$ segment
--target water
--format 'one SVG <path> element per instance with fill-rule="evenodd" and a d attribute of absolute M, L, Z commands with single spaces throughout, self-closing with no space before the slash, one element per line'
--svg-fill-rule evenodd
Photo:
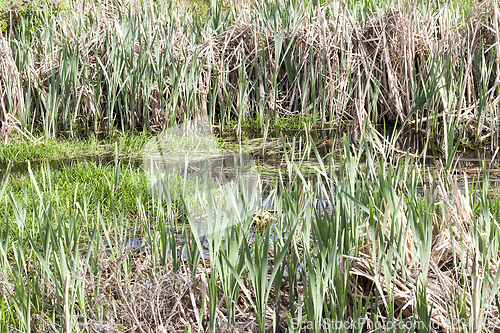
<path fill-rule="evenodd" d="M 258 163 L 260 167 L 261 179 L 275 180 L 280 170 L 285 171 L 286 164 L 284 158 L 285 147 L 290 156 L 294 151 L 295 160 L 310 168 L 319 165 L 316 157 L 313 151 L 307 143 L 308 138 L 304 131 L 292 130 L 271 134 L 264 142 L 261 134 L 256 132 L 245 132 L 246 139 L 242 143 L 242 153 Z M 338 152 L 343 146 L 343 134 L 349 134 L 340 132 L 336 129 L 328 130 L 315 130 L 308 133 L 317 147 L 320 156 L 326 160 L 326 156 L 333 152 L 333 157 L 337 158 Z M 53 170 L 58 170 L 72 165 L 92 163 L 113 166 L 115 157 L 113 153 L 104 155 L 91 155 L 72 158 L 30 161 L 31 168 L 35 169 L 47 164 Z M 233 175 L 234 157 L 240 152 L 232 153 L 223 151 L 209 159 L 216 167 L 219 177 L 223 175 L 230 180 Z M 415 135 L 400 135 L 397 146 L 404 150 L 408 149 L 413 152 L 421 145 L 421 139 L 416 139 Z M 143 156 L 130 157 L 126 156 L 119 156 L 118 160 L 125 166 L 135 168 L 144 167 Z M 237 138 L 234 133 L 220 135 L 222 141 L 234 149 L 239 150 Z M 19 174 L 28 173 L 28 165 L 27 161 L 14 163 L 11 170 L 12 174 Z M 7 168 L 7 163 L 0 163 L 0 176 Z M 250 163 L 249 159 L 242 163 Z M 285 142 L 284 146 L 281 135 Z"/>

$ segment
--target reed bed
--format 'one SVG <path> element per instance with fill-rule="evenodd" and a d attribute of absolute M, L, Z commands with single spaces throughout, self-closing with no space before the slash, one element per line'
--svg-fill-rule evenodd
<path fill-rule="evenodd" d="M 442 144 L 450 139 L 467 144 L 489 144 L 493 150 L 498 146 L 498 92 L 500 51 L 498 41 L 499 11 L 497 1 L 439 3 L 426 1 L 415 4 L 391 2 L 379 7 L 371 2 L 342 2 L 256 1 L 232 3 L 225 6 L 220 2 L 212 2 L 206 14 L 200 15 L 181 4 L 162 1 L 137 2 L 132 0 L 95 2 L 75 1 L 33 13 L 34 19 L 21 15 L 2 15 L 12 19 L 0 38 L 1 98 L 2 137 L 6 140 L 15 133 L 31 138 L 31 134 L 40 132 L 47 137 L 84 135 L 90 132 L 111 133 L 117 129 L 160 131 L 175 123 L 207 115 L 225 131 L 234 119 L 239 132 L 245 118 L 256 117 L 263 128 L 285 116 L 301 114 L 308 116 L 314 126 L 360 127 L 366 117 L 373 124 L 387 122 L 409 127 Z"/>
<path fill-rule="evenodd" d="M 362 139 L 359 151 L 353 151 L 346 140 L 339 162 L 323 163 L 314 146 L 311 152 L 319 156 L 314 179 L 306 180 L 300 169 L 300 156 L 292 150 L 284 152 L 284 161 L 289 169 L 288 177 L 278 179 L 268 195 L 263 196 L 258 182 L 222 186 L 227 189 L 224 200 L 204 189 L 211 188 L 211 177 L 203 178 L 204 185 L 195 187 L 196 197 L 206 208 L 203 214 L 186 208 L 179 217 L 174 214 L 173 201 L 160 199 L 156 191 L 137 200 L 136 214 L 125 214 L 123 197 L 110 194 L 105 217 L 99 203 L 90 205 L 87 195 L 69 197 L 65 205 L 49 187 L 30 176 L 30 189 L 20 198 L 8 191 L 8 172 L 0 189 L 0 204 L 12 208 L 14 216 L 0 223 L 0 329 L 4 331 L 105 332 L 131 331 L 142 332 L 253 332 L 284 331 L 295 332 L 372 331 L 461 332 L 500 332 L 498 293 L 499 235 L 500 206 L 498 194 L 493 195 L 488 187 L 488 171 L 476 176 L 483 179 L 482 185 L 470 188 L 468 175 L 457 175 L 445 167 L 432 173 L 414 158 L 380 154 L 371 141 Z M 116 159 L 114 175 L 106 185 L 113 194 L 121 191 L 123 170 Z M 170 182 L 163 182 L 164 191 L 171 191 Z M 273 208 L 264 209 L 271 201 Z"/>

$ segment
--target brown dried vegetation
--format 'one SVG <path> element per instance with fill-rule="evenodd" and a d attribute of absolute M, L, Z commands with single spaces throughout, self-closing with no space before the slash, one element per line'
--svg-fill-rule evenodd
<path fill-rule="evenodd" d="M 151 4 L 144 6 L 134 2 L 106 1 L 99 6 L 91 2 L 80 8 L 56 14 L 52 26 L 41 29 L 38 41 L 26 42 L 20 33 L 0 37 L 2 48 L 1 56 L 2 136 L 5 140 L 14 128 L 22 132 L 45 128 L 45 134 L 55 135 L 59 131 L 107 131 L 111 128 L 163 130 L 166 123 L 212 114 L 217 120 L 229 116 L 314 114 L 323 122 L 338 124 L 353 120 L 358 125 L 366 118 L 376 123 L 383 119 L 402 122 L 414 111 L 417 130 L 437 132 L 427 122 L 447 116 L 446 122 L 464 130 L 468 138 L 497 140 L 495 125 L 498 101 L 500 50 L 497 40 L 500 15 L 496 1 L 477 2 L 467 15 L 449 6 L 427 11 L 412 5 L 396 5 L 385 12 L 375 12 L 365 21 L 358 20 L 347 6 L 335 1 L 313 8 L 287 3 L 278 4 L 289 15 L 277 16 L 265 12 L 265 4 L 258 2 L 242 2 L 234 9 L 235 17 L 225 12 L 219 17 L 220 25 L 197 22 L 193 16 L 183 15 L 183 8 L 167 9 Z M 18 47 L 25 60 L 18 69 L 12 57 L 12 47 Z M 71 81 L 63 76 L 74 65 Z M 54 120 L 45 120 L 48 113 Z M 130 15 L 122 8 L 130 8 Z"/>

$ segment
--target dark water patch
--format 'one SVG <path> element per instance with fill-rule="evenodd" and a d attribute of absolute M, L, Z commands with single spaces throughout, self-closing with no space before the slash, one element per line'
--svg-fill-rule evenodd
<path fill-rule="evenodd" d="M 70 158 L 47 160 L 26 161 L 13 163 L 10 172 L 13 174 L 27 174 L 30 166 L 32 170 L 37 170 L 48 165 L 51 170 L 59 170 L 79 164 L 93 164 L 105 166 L 114 166 L 115 158 L 116 157 L 112 154 L 96 156 L 95 155 L 89 156 L 81 156 L 74 158 Z M 142 160 L 137 158 L 123 157 L 118 157 L 118 160 L 122 165 L 137 168 L 141 166 Z M 0 179 L 8 168 L 8 163 L 0 163 Z"/>

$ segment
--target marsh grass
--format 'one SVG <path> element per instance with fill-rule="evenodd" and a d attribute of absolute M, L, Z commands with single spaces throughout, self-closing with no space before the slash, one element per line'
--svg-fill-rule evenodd
<path fill-rule="evenodd" d="M 324 3 L 291 1 L 239 3 L 226 8 L 214 0 L 206 15 L 197 15 L 166 2 L 130 3 L 125 11 L 121 2 L 75 3 L 72 10 L 40 16 L 41 25 L 34 27 L 22 16 L 14 28 L 0 36 L 1 137 L 6 141 L 21 136 L 34 143 L 30 146 L 16 141 L 2 150 L 3 161 L 66 154 L 49 141 L 60 135 L 78 137 L 91 131 L 111 134 L 127 130 L 159 131 L 195 117 L 208 115 L 223 132 L 231 128 L 241 140 L 245 118 L 255 117 L 254 127 L 263 130 L 266 143 L 271 124 L 297 124 L 309 132 L 311 123 L 336 127 L 348 122 L 361 133 L 355 148 L 346 134 L 342 148 L 323 158 L 311 139 L 281 137 L 282 166 L 271 188 L 264 192 L 260 179 L 252 183 L 216 182 L 206 173 L 199 183 L 188 181 L 186 174 L 171 174 L 159 184 L 163 191 L 152 191 L 145 173 L 124 164 L 118 153 L 130 143 L 115 143 L 114 161 L 106 165 L 87 163 L 52 171 L 49 164 L 29 168 L 25 177 L 4 171 L 0 194 L 0 331 L 133 331 L 150 332 L 196 331 L 335 331 L 317 324 L 364 320 L 380 327 L 402 321 L 418 327 L 417 332 L 456 332 L 499 331 L 499 197 L 490 192 L 488 166 L 475 176 L 456 172 L 458 144 L 466 142 L 498 144 L 498 3 L 490 1 L 471 4 L 422 2 L 417 5 L 372 2 Z M 374 124 L 384 120 L 410 127 L 437 142 L 444 153 L 443 166 L 430 170 L 424 155 L 402 154 L 395 148 L 396 134 L 390 139 L 376 131 Z M 166 148 L 176 152 L 176 146 L 192 147 L 189 138 Z M 265 201 L 273 202 L 273 211 L 262 213 Z M 368 322 L 353 331 L 370 331 Z M 41 146 L 33 134 L 45 136 Z M 317 157 L 317 163 L 308 164 L 310 155 Z M 223 195 L 210 189 L 216 184 Z M 140 147 L 144 139 L 131 140 Z"/>
<path fill-rule="evenodd" d="M 227 5 L 217 2 L 207 3 L 206 13 L 189 10 L 189 3 L 154 1 L 145 5 L 135 1 L 126 2 L 127 6 L 111 1 L 97 3 L 80 1 L 69 4 L 69 9 L 39 16 L 40 24 L 32 28 L 24 17 L 0 37 L 1 49 L 2 134 L 4 141 L 16 134 L 32 139 L 30 134 L 41 133 L 47 138 L 63 135 L 72 137 L 86 135 L 91 131 L 110 134 L 115 130 L 142 130 L 158 132 L 175 123 L 208 115 L 223 132 L 233 126 L 239 134 L 245 118 L 254 117 L 262 132 L 267 121 L 278 125 L 291 116 L 301 117 L 312 126 L 328 126 L 340 129 L 347 123 L 361 127 L 366 117 L 373 125 L 385 121 L 409 127 L 437 141 L 439 147 L 454 141 L 469 145 L 490 144 L 493 150 L 498 144 L 496 125 L 498 90 L 498 6 L 494 1 L 445 3 L 425 1 L 413 5 L 396 2 L 348 2 L 345 6 L 338 2 L 302 2 L 289 0 L 244 2 Z M 450 136 L 446 135 L 452 127 L 458 129 Z"/>
<path fill-rule="evenodd" d="M 491 195 L 486 164 L 481 175 L 482 184 L 469 188 L 470 176 L 453 173 L 444 166 L 431 174 L 416 157 L 381 154 L 374 138 L 361 141 L 359 150 L 352 150 L 347 140 L 338 160 L 322 160 L 314 145 L 310 147 L 319 160 L 315 175 L 320 181 L 313 181 L 300 171 L 301 155 L 290 150 L 285 156 L 291 178 L 277 179 L 267 198 L 262 198 L 259 181 L 235 185 L 226 182 L 226 196 L 221 199 L 212 191 L 202 191 L 203 186 L 194 186 L 194 200 L 207 205 L 203 215 L 190 207 L 181 195 L 182 215 L 174 219 L 175 203 L 156 196 L 155 192 L 139 195 L 134 185 L 138 183 L 134 171 L 122 166 L 118 159 L 105 171 L 107 182 L 94 177 L 61 180 L 56 172 L 46 169 L 29 171 L 20 193 L 12 188 L 19 180 L 7 172 L 0 188 L 0 205 L 12 211 L 0 229 L 0 328 L 24 331 L 59 330 L 68 323 L 74 331 L 112 330 L 169 331 L 183 330 L 199 331 L 266 331 L 270 330 L 318 332 L 328 330 L 316 323 L 365 320 L 382 325 L 402 321 L 418 326 L 419 331 L 476 331 L 488 319 L 488 331 L 499 331 L 497 293 L 500 288 L 498 230 L 499 208 L 498 195 Z M 272 201 L 275 209 L 266 215 L 261 213 L 263 200 Z M 476 322 L 463 322 L 460 328 L 451 325 L 461 318 L 478 318 Z M 67 194 L 54 189 L 55 184 L 73 186 Z M 108 190 L 102 198 L 97 196 L 98 186 Z M 272 217 L 265 223 L 259 220 L 268 214 Z M 355 331 L 370 329 L 366 323 Z M 166 190 L 176 188 L 165 182 Z M 212 181 L 208 176 L 205 180 L 208 187 Z"/>

